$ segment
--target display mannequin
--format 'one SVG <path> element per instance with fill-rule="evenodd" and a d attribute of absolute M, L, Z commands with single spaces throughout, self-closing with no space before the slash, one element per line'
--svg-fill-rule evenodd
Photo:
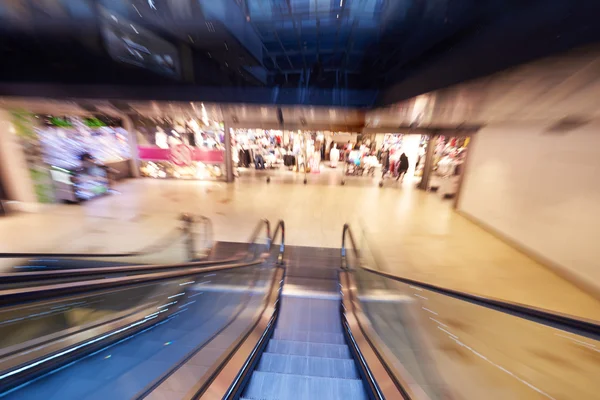
<path fill-rule="evenodd" d="M 438 164 L 437 174 L 440 176 L 440 182 L 438 192 L 442 197 L 450 197 L 455 195 L 457 191 L 458 187 L 458 182 L 459 178 L 456 173 L 457 163 L 455 159 L 454 154 L 451 153 L 442 158 Z"/>
<path fill-rule="evenodd" d="M 330 167 L 332 168 L 336 168 L 339 160 L 340 154 L 340 152 L 335 143 L 333 143 L 330 152 Z"/>
<path fill-rule="evenodd" d="M 169 147 L 168 142 L 168 138 L 167 134 L 163 131 L 163 129 L 158 126 L 156 128 L 157 130 L 155 134 L 155 144 L 160 148 L 164 149 L 168 149 Z"/>

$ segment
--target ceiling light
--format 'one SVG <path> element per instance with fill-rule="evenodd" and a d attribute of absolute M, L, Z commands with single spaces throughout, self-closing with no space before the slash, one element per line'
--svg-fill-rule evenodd
<path fill-rule="evenodd" d="M 135 5 L 133 5 L 131 6 L 135 9 L 139 16 L 143 18 L 142 14 L 140 12 Z"/>
<path fill-rule="evenodd" d="M 224 43 L 226 50 L 229 50 L 227 43 L 228 42 L 224 42 Z"/>
<path fill-rule="evenodd" d="M 136 34 L 139 34 L 138 30 L 135 28 L 136 27 L 132 25 L 134 24 L 130 24 L 131 28 L 133 29 Z"/>
<path fill-rule="evenodd" d="M 344 6 L 343 5 L 343 0 L 340 0 L 340 7 Z"/>

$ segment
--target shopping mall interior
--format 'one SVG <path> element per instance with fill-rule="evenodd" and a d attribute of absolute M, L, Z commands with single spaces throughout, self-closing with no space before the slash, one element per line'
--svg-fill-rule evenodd
<path fill-rule="evenodd" d="M 600 235 L 600 65 L 600 3 L 589 0 L 524 1 L 246 0 L 50 0 L 37 2 L 17 0 L 0 4 L 0 285 L 0 399 L 232 399 L 250 400 L 323 399 L 440 399 L 597 399 L 600 385 L 600 254 L 596 240 Z"/>

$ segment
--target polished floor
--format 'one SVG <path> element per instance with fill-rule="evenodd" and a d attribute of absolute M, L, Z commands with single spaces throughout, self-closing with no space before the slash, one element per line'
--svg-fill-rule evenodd
<path fill-rule="evenodd" d="M 363 225 L 371 244 L 383 261 L 378 267 L 392 273 L 452 288 L 554 310 L 600 321 L 600 301 L 452 211 L 451 200 L 444 200 L 435 194 L 416 190 L 412 182 L 385 181 L 383 189 L 378 187 L 378 178 L 350 178 L 341 186 L 342 170 L 328 170 L 322 173 L 307 175 L 307 185 L 303 184 L 303 175 L 285 171 L 256 173 L 242 170 L 240 179 L 234 183 L 139 179 L 118 184 L 119 193 L 93 200 L 83 205 L 63 205 L 49 206 L 39 213 L 14 215 L 0 219 L 0 251 L 65 251 L 102 252 L 131 251 L 152 243 L 179 226 L 178 217 L 183 212 L 205 215 L 213 220 L 215 240 L 246 241 L 260 218 L 284 219 L 286 224 L 286 243 L 294 245 L 328 247 L 340 247 L 342 225 L 349 221 L 357 232 Z M 184 258 L 183 248 L 174 248 L 168 256 Z M 12 267 L 7 259 L 2 264 L 4 271 Z"/>

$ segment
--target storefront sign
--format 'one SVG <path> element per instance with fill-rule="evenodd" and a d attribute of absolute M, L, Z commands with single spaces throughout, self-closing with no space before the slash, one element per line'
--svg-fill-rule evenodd
<path fill-rule="evenodd" d="M 194 148 L 183 145 L 179 145 L 169 149 L 164 149 L 156 147 L 138 147 L 138 155 L 141 160 L 154 161 L 170 161 L 179 166 L 188 165 L 194 162 L 201 162 L 209 164 L 224 164 L 224 150 L 209 150 Z"/>
<path fill-rule="evenodd" d="M 183 144 L 179 144 L 174 146 L 170 148 L 170 158 L 173 163 L 178 166 L 188 166 L 192 164 L 193 160 L 193 152 L 190 147 Z"/>

